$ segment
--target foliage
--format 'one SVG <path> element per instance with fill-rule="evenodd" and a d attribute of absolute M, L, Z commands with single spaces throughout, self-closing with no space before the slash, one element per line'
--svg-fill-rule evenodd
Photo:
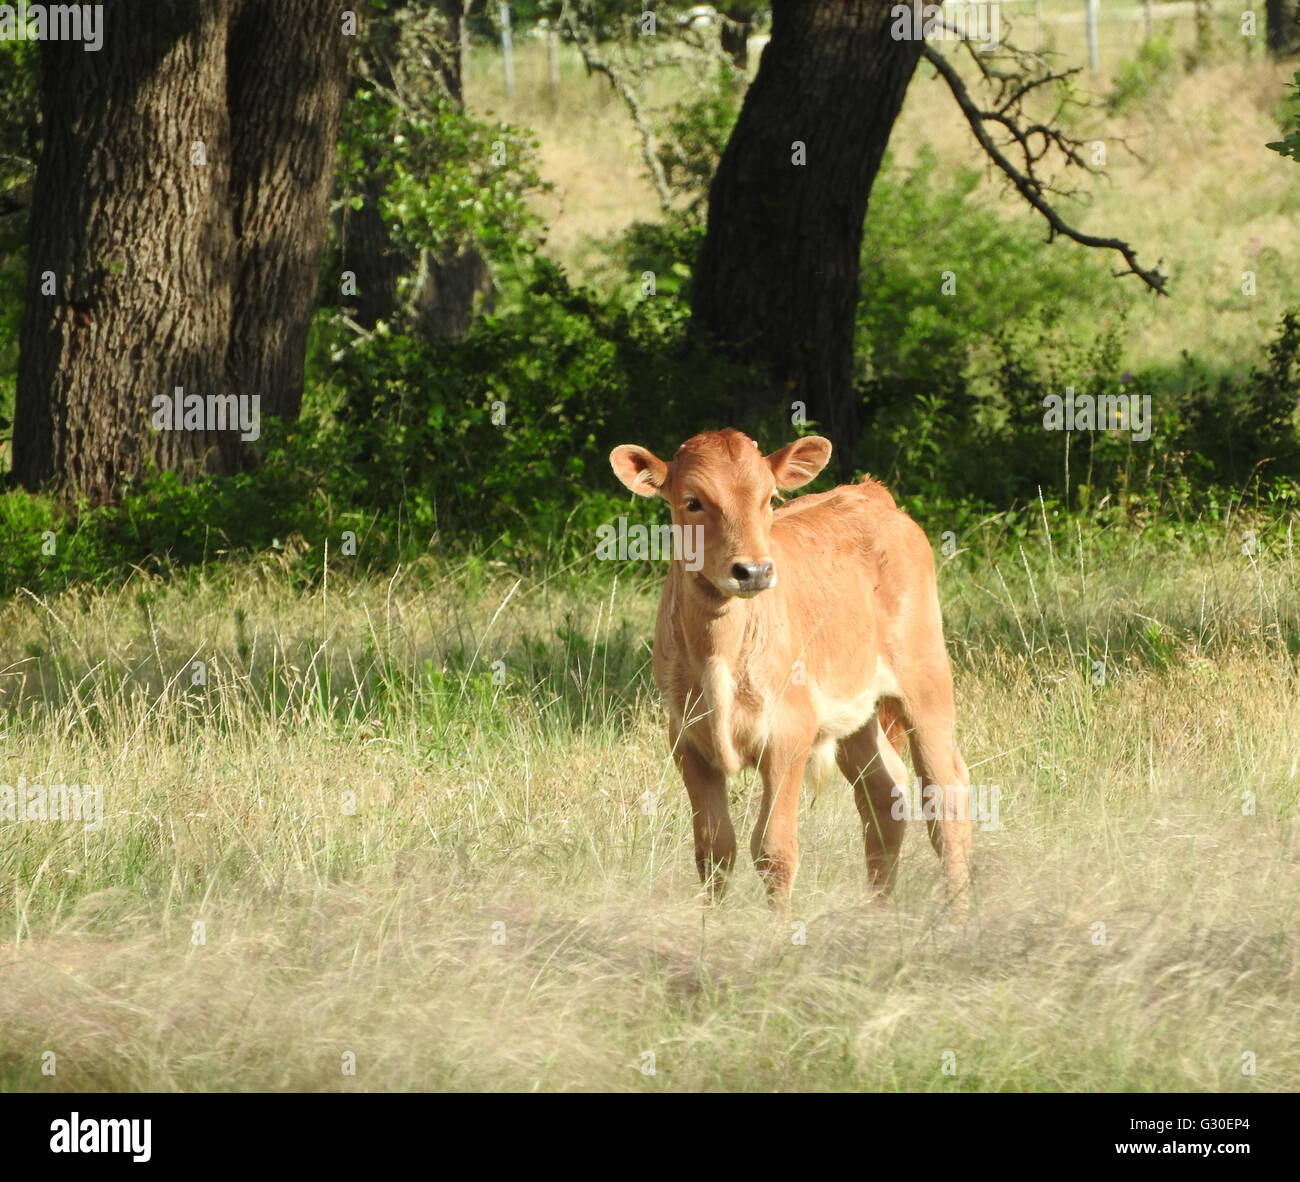
<path fill-rule="evenodd" d="M 679 200 L 671 215 L 655 223 L 637 222 L 608 247 L 611 258 L 619 271 L 631 275 L 654 274 L 657 292 L 678 297 L 689 306 L 691 295 L 691 277 L 705 237 L 708 189 L 738 113 L 738 100 L 729 87 L 723 86 L 712 92 L 674 104 L 662 119 L 657 138 L 660 162 L 673 193 Z"/>
<path fill-rule="evenodd" d="M 1300 71 L 1296 72 L 1291 83 L 1292 93 L 1286 97 L 1284 127 L 1285 134 L 1282 140 L 1271 142 L 1266 145 L 1269 149 L 1300 162 Z"/>
<path fill-rule="evenodd" d="M 333 308 L 321 311 L 314 327 L 305 416 L 298 424 L 265 428 L 260 468 L 225 480 L 152 476 L 117 508 L 65 507 L 17 492 L 0 495 L 0 593 L 113 580 L 129 566 L 200 565 L 239 551 L 279 553 L 305 579 L 316 579 L 348 530 L 357 538 L 356 566 L 382 570 L 433 551 L 473 554 L 518 566 L 578 562 L 592 549 L 595 527 L 619 514 L 657 521 L 662 507 L 624 495 L 608 472 L 607 450 L 629 440 L 669 453 L 686 434 L 732 421 L 752 373 L 705 355 L 689 330 L 690 279 L 703 237 L 703 198 L 736 112 L 727 86 L 661 114 L 661 159 L 680 203 L 662 222 L 637 225 L 608 247 L 613 280 L 605 290 L 576 286 L 537 250 L 538 228 L 527 201 L 540 185 L 530 137 L 518 128 L 475 121 L 440 93 L 420 98 L 378 83 L 359 88 L 348 107 L 341 139 L 339 195 L 349 204 L 375 193 L 390 238 L 404 251 L 437 250 L 472 239 L 493 260 L 500 298 L 460 342 L 430 342 L 401 317 L 361 333 Z M 923 151 L 910 167 L 885 166 L 872 195 L 863 247 L 856 341 L 865 427 L 862 452 L 921 520 L 1025 522 L 1025 505 L 1109 521 L 1154 516 L 1191 520 L 1247 493 L 1261 503 L 1292 503 L 1300 470 L 1295 414 L 1300 372 L 1300 318 L 1286 316 L 1262 363 L 1248 373 L 1215 373 L 1189 357 L 1177 371 L 1125 371 L 1125 311 L 1135 296 L 1096 255 L 1069 244 L 1046 245 L 1032 216 L 1006 216 L 978 198 L 974 170 L 943 173 L 933 152 Z M 1045 431 L 1043 398 L 1068 391 L 1150 397 L 1155 423 L 1147 442 L 1120 431 Z M 0 333 L 0 364 L 16 339 L 16 322 Z M 640 286 L 645 271 L 656 276 L 653 295 Z"/>
<path fill-rule="evenodd" d="M 626 307 L 620 300 L 573 288 L 558 269 L 539 258 L 515 310 L 479 321 L 461 343 L 431 343 L 398 333 L 380 332 L 343 350 L 330 381 L 342 390 L 364 381 L 368 402 L 359 418 L 343 420 L 337 431 L 353 479 L 348 498 L 385 512 L 402 503 L 417 527 L 459 537 L 499 535 L 508 548 L 545 545 L 573 514 L 601 520 L 609 507 L 590 495 L 611 488 L 604 456 L 614 444 L 635 440 L 652 447 L 669 447 L 685 424 L 708 422 L 733 371 L 694 352 L 688 336 L 684 303 L 655 296 Z"/>
<path fill-rule="evenodd" d="M 857 344 L 873 404 L 908 401 L 929 390 L 949 395 L 966 382 L 1000 329 L 1044 307 L 1077 311 L 1080 321 L 1118 312 L 1126 296 L 1095 256 L 1070 244 L 1045 246 L 1040 226 L 1028 214 L 1006 219 L 974 197 L 981 175 L 974 169 L 959 169 L 942 178 L 936 155 L 927 148 L 909 170 L 883 168 L 872 193 L 863 245 L 860 298 L 857 314 Z"/>
<path fill-rule="evenodd" d="M 666 178 L 675 193 L 687 199 L 681 216 L 693 223 L 702 224 L 705 218 L 708 189 L 739 112 L 739 97 L 732 87 L 721 86 L 716 90 L 675 104 L 662 123 L 659 154 Z"/>
<path fill-rule="evenodd" d="M 233 553 L 266 549 L 282 551 L 292 536 L 324 542 L 331 516 L 318 494 L 323 458 L 305 433 L 285 437 L 275 424 L 263 424 L 267 446 L 264 463 L 255 470 L 224 479 L 205 475 L 185 483 L 173 472 L 156 473 L 141 483 L 118 505 L 91 509 L 87 505 L 62 506 L 52 498 L 15 491 L 0 494 L 0 594 L 12 594 L 20 587 L 44 591 L 79 582 L 111 583 L 130 567 L 158 570 L 175 565 L 203 564 Z"/>
<path fill-rule="evenodd" d="M 0 124 L 0 193 L 30 178 L 34 170 L 39 135 L 38 112 L 38 42 L 24 40 L 0 40 L 0 104 L 8 117 Z"/>
<path fill-rule="evenodd" d="M 544 188 L 536 170 L 535 141 L 507 123 L 481 123 L 467 114 L 453 100 L 434 92 L 425 96 L 417 108 L 408 106 L 395 93 L 377 88 L 361 88 L 348 103 L 340 136 L 338 174 L 342 200 L 354 210 L 363 207 L 367 190 L 378 191 L 380 213 L 395 243 L 414 253 L 423 247 L 438 251 L 472 241 L 493 260 L 513 262 L 518 252 L 533 250 L 537 220 L 528 208 L 527 196 Z"/>

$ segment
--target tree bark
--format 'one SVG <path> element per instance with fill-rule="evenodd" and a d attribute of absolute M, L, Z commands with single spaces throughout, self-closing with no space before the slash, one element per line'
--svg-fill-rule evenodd
<path fill-rule="evenodd" d="M 748 40 L 752 27 L 755 13 L 753 9 L 744 5 L 731 4 L 723 6 L 720 11 L 726 19 L 721 28 L 720 39 L 721 48 L 730 58 L 738 70 L 747 71 L 749 62 L 748 49 Z"/>
<path fill-rule="evenodd" d="M 446 32 L 445 52 L 436 54 L 431 66 L 439 75 L 441 84 L 457 104 L 464 105 L 463 90 L 464 61 L 467 50 L 466 28 L 471 0 L 434 0 L 435 6 L 442 16 Z"/>
<path fill-rule="evenodd" d="M 230 376 L 234 392 L 262 395 L 262 413 L 293 421 L 301 409 L 307 336 L 316 302 L 318 269 L 325 238 L 339 121 L 347 82 L 347 43 L 340 31 L 339 6 L 322 0 L 244 0 L 232 25 L 229 48 L 229 106 L 231 114 L 232 162 L 230 197 L 239 266 L 235 284 L 230 343 Z"/>
<path fill-rule="evenodd" d="M 363 205 L 354 211 L 347 202 L 337 214 L 342 270 L 355 276 L 356 293 L 345 300 L 358 324 L 372 330 L 378 322 L 390 320 L 397 307 L 397 283 L 409 264 L 393 242 L 379 209 L 383 186 L 377 175 L 383 150 L 368 142 L 366 146 L 368 175 L 363 183 Z M 399 52 L 398 30 L 388 11 L 380 12 L 367 5 L 365 15 L 369 53 L 358 56 L 370 62 L 376 82 L 392 91 L 396 85 L 390 65 Z M 369 85 L 358 60 L 351 85 L 354 92 Z M 394 0 L 393 9 L 404 7 L 406 0 Z"/>
<path fill-rule="evenodd" d="M 1267 45 L 1271 53 L 1277 56 L 1287 56 L 1300 50 L 1300 0 L 1266 0 L 1265 4 Z"/>
<path fill-rule="evenodd" d="M 870 190 L 921 51 L 921 41 L 892 39 L 892 5 L 884 0 L 774 0 L 771 36 L 711 187 L 706 237 L 694 281 L 693 322 L 727 354 L 761 367 L 771 378 L 769 386 L 734 406 L 739 415 L 804 401 L 809 417 L 828 426 L 842 471 L 855 460 L 860 418 L 853 382 L 853 339 L 862 237 Z"/>
<path fill-rule="evenodd" d="M 42 46 L 44 141 L 35 179 L 13 442 L 15 479 L 31 490 L 51 482 L 98 503 L 115 498 L 124 481 L 150 463 L 177 470 L 228 464 L 228 441 L 208 432 L 149 432 L 150 399 L 182 387 L 186 392 L 223 393 L 224 376 L 233 283 L 233 236 L 225 198 L 229 185 L 229 121 L 225 98 L 227 0 L 168 1 L 156 5 L 147 23 L 117 4 L 104 5 L 104 48 L 88 54 L 78 42 L 45 41 Z M 202 143 L 207 164 L 191 163 L 195 143 Z"/>
<path fill-rule="evenodd" d="M 156 0 L 146 21 L 124 4 L 104 4 L 104 49 L 86 54 L 79 43 L 47 41 L 42 46 L 44 142 L 35 180 L 14 431 L 14 476 L 29 490 L 44 486 L 97 503 L 118 499 L 128 483 L 152 465 L 183 473 L 232 471 L 247 461 L 248 449 L 235 430 L 152 431 L 152 399 L 159 394 L 260 395 L 262 415 L 298 413 L 307 330 L 315 295 L 338 116 L 346 75 L 338 10 L 324 0 L 284 0 L 273 6 L 244 0 Z"/>

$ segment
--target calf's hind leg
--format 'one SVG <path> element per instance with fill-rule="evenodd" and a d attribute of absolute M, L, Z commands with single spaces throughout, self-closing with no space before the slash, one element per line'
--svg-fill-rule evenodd
<path fill-rule="evenodd" d="M 896 876 L 899 853 L 905 832 L 906 818 L 895 807 L 899 797 L 896 786 L 906 791 L 908 780 L 907 770 L 880 720 L 874 718 L 859 730 L 841 741 L 837 754 L 838 766 L 852 786 L 862 825 L 869 885 L 873 892 L 886 896 L 892 889 Z"/>
<path fill-rule="evenodd" d="M 951 679 L 945 668 L 941 677 L 937 672 L 929 681 L 925 703 L 909 702 L 910 741 L 914 764 L 922 786 L 922 804 L 931 842 L 942 863 L 949 898 L 966 904 L 969 899 L 970 867 L 972 835 L 968 770 L 956 746 Z"/>

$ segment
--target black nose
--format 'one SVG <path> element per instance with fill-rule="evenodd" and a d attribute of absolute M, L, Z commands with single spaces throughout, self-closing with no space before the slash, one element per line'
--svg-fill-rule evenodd
<path fill-rule="evenodd" d="M 731 574 L 739 583 L 746 584 L 752 583 L 766 585 L 770 583 L 773 572 L 773 563 L 769 561 L 762 563 L 735 563 L 731 569 Z"/>

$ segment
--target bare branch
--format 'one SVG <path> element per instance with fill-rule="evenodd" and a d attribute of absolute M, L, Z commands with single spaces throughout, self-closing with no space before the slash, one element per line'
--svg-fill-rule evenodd
<path fill-rule="evenodd" d="M 721 47 L 718 37 L 687 23 L 666 18 L 659 37 L 630 36 L 602 47 L 591 22 L 588 7 L 574 0 L 562 0 L 556 24 L 578 48 L 588 72 L 604 75 L 629 115 L 640 139 L 642 158 L 664 213 L 680 210 L 684 194 L 677 183 L 675 162 L 688 156 L 669 122 L 659 117 L 672 107 L 655 106 L 647 99 L 651 78 L 660 71 L 674 71 L 674 92 L 680 102 L 683 85 L 693 85 L 701 97 L 713 93 L 719 69 L 734 82 L 746 77 Z M 722 24 L 740 27 L 736 22 L 720 16 Z M 693 209 L 699 200 L 697 196 L 688 208 Z"/>
<path fill-rule="evenodd" d="M 637 129 L 641 142 L 642 156 L 648 170 L 662 209 L 666 214 L 672 210 L 672 192 L 660 158 L 657 136 L 640 97 L 620 71 L 616 69 L 594 49 L 595 39 L 566 0 L 562 7 L 559 19 L 560 26 L 568 31 L 578 48 L 588 72 L 603 74 L 623 103 Z"/>
<path fill-rule="evenodd" d="M 1064 195 L 1036 174 L 1035 167 L 1053 147 L 1060 151 L 1069 164 L 1086 167 L 1078 151 L 1080 144 L 1067 136 L 1058 128 L 1040 124 L 1023 127 L 1018 120 L 1020 99 L 1041 82 L 1067 75 L 1051 75 L 1027 85 L 1023 80 L 1003 79 L 998 110 L 982 111 L 951 62 L 929 44 L 923 46 L 923 55 L 944 79 L 983 150 L 1027 202 L 1045 218 L 1049 227 L 1049 242 L 1059 235 L 1086 247 L 1117 251 L 1127 263 L 1127 270 L 1114 272 L 1116 276 L 1135 274 L 1156 294 L 1166 294 L 1167 277 L 1156 268 L 1146 269 L 1139 264 L 1134 249 L 1123 240 L 1086 234 L 1068 225 L 1047 199 L 1047 194 Z M 989 123 L 1002 127 L 1021 148 L 1023 167 L 1018 168 L 995 141 L 988 131 Z M 1042 144 L 1036 151 L 1030 144 L 1030 136 L 1040 136 Z"/>

